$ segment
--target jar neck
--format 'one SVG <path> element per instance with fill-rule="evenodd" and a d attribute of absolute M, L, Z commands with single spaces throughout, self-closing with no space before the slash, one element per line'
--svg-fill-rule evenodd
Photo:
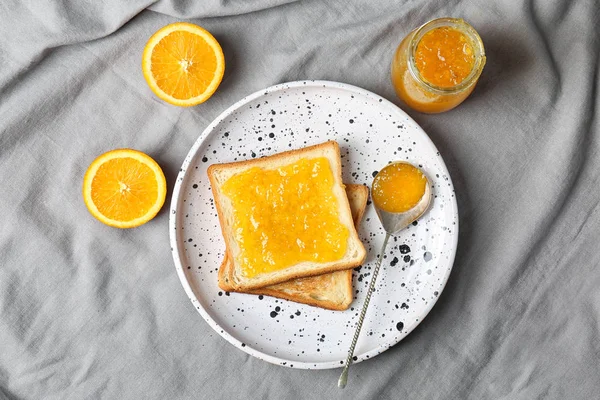
<path fill-rule="evenodd" d="M 428 91 L 434 93 L 443 95 L 456 94 L 466 90 L 476 83 L 483 69 L 486 59 L 483 43 L 480 37 L 473 27 L 463 20 L 454 18 L 440 18 L 428 22 L 415 30 L 407 46 L 408 69 L 414 80 Z M 415 57 L 417 46 L 424 35 L 432 30 L 441 27 L 449 27 L 457 30 L 465 35 L 468 39 L 474 50 L 474 62 L 472 70 L 467 77 L 457 85 L 449 87 L 440 87 L 427 82 L 422 76 L 416 64 Z"/>

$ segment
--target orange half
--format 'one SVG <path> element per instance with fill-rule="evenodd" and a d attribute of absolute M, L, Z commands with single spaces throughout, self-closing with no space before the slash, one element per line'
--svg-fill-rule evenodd
<path fill-rule="evenodd" d="M 118 149 L 103 154 L 94 160 L 85 173 L 83 185 L 83 196 L 85 204 L 92 215 L 100 221 L 111 226 L 121 228 L 130 228 L 139 226 L 154 218 L 164 203 L 166 195 L 166 181 L 160 166 L 149 156 L 139 151 L 128 149 Z"/>
<path fill-rule="evenodd" d="M 161 99 L 171 104 L 179 106 L 192 106 L 202 103 L 212 96 L 218 87 L 223 77 L 225 66 L 224 56 L 220 45 L 210 33 L 201 27 L 190 23 L 179 22 L 165 26 L 154 34 L 147 43 L 144 49 L 142 61 L 142 68 L 145 79 L 153 92 Z"/>

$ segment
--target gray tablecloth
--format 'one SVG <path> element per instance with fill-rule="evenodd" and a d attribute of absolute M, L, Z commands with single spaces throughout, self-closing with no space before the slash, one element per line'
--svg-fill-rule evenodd
<path fill-rule="evenodd" d="M 600 131 L 598 126 L 600 42 L 600 3 L 596 0 L 512 1 L 508 0 L 354 1 L 153 1 L 3 0 L 0 7 L 0 397 L 12 399 L 84 399 L 293 398 L 494 399 L 591 399 L 600 397 Z M 389 65 L 394 49 L 407 31 L 439 15 L 463 17 L 478 29 L 486 46 L 488 62 L 472 97 L 456 110 L 435 117 L 406 110 L 430 135 L 447 163 L 457 191 L 461 230 L 457 258 L 447 286 L 426 320 L 402 342 L 376 358 L 352 367 L 345 392 L 335 386 L 340 370 L 304 371 L 275 366 L 246 355 L 218 336 L 196 312 L 179 283 L 170 255 L 166 211 L 140 229 L 120 230 L 101 225 L 90 216 L 80 196 L 83 173 L 97 154 L 119 147 L 132 147 L 152 155 L 164 168 L 170 189 L 190 145 L 214 117 L 243 96 L 272 84 L 303 79 L 324 79 L 350 83 L 373 91 L 397 103 L 389 78 Z M 150 92 L 140 70 L 141 51 L 148 37 L 162 26 L 183 19 L 205 26 L 223 45 L 227 67 L 222 85 L 207 103 L 187 110 L 162 103 Z"/>

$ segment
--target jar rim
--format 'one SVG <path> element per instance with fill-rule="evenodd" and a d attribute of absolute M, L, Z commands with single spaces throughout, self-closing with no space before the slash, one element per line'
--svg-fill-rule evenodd
<path fill-rule="evenodd" d="M 420 84 L 426 87 L 428 91 L 438 94 L 455 94 L 464 91 L 476 82 L 482 71 L 486 61 L 485 51 L 483 43 L 477 31 L 469 24 L 461 18 L 450 18 L 446 17 L 432 20 L 427 22 L 419 27 L 413 34 L 408 46 L 408 69 L 413 78 Z M 423 36 L 430 31 L 441 27 L 451 27 L 456 29 L 467 36 L 473 45 L 475 60 L 473 67 L 469 75 L 458 84 L 451 87 L 440 87 L 426 81 L 421 75 L 415 63 L 415 54 L 418 44 Z"/>

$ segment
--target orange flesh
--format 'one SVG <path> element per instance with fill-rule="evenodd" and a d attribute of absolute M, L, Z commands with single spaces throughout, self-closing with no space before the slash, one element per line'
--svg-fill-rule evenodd
<path fill-rule="evenodd" d="M 146 165 L 132 158 L 120 158 L 107 161 L 99 167 L 92 181 L 92 199 L 99 212 L 108 218 L 120 221 L 130 221 L 145 215 L 152 206 L 156 203 L 158 195 L 158 185 L 155 173 Z"/>
<path fill-rule="evenodd" d="M 423 173 L 417 168 L 409 164 L 403 163 L 395 163 L 387 166 L 378 173 L 373 181 L 372 194 L 373 201 L 377 207 L 386 211 L 394 213 L 406 212 L 415 206 L 422 197 L 425 192 L 426 184 L 426 179 Z"/>
<path fill-rule="evenodd" d="M 473 69 L 475 60 L 473 48 L 467 36 L 461 32 L 451 27 L 439 27 L 428 32 L 422 37 L 417 46 L 415 53 L 415 63 L 423 79 L 428 82 L 436 86 L 443 88 L 448 88 L 453 87 L 463 82 Z"/>
<path fill-rule="evenodd" d="M 213 50 L 201 36 L 185 31 L 178 31 L 166 35 L 154 48 L 151 59 L 151 70 L 157 84 L 161 90 L 177 99 L 188 99 L 204 93 L 211 82 L 217 67 L 217 60 Z"/>
<path fill-rule="evenodd" d="M 267 170 L 255 167 L 231 177 L 223 185 L 223 193 L 231 200 L 234 211 L 234 219 L 233 228 L 235 240 L 241 250 L 237 258 L 244 276 L 251 278 L 259 274 L 281 270 L 303 261 L 314 262 L 329 262 L 341 259 L 346 252 L 349 232 L 346 226 L 339 221 L 338 202 L 333 190 L 335 180 L 327 158 L 321 157 L 312 159 L 302 159 L 292 164 L 273 170 Z"/>

